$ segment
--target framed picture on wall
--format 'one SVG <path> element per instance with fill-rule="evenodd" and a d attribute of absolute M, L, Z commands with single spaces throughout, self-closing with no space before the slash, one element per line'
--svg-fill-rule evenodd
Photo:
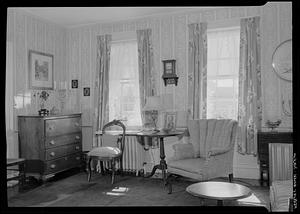
<path fill-rule="evenodd" d="M 164 119 L 164 130 L 171 131 L 175 130 L 176 128 L 176 112 L 165 112 Z"/>
<path fill-rule="evenodd" d="M 83 87 L 83 95 L 86 96 L 90 96 L 90 88 L 89 87 L 85 87 L 84 89 Z"/>
<path fill-rule="evenodd" d="M 28 58 L 28 62 L 29 86 L 30 89 L 53 89 L 54 85 L 54 74 L 53 70 L 54 64 L 53 59 L 53 55 L 32 50 L 29 50 Z"/>
<path fill-rule="evenodd" d="M 78 88 L 78 80 L 72 80 L 71 83 L 72 88 Z"/>

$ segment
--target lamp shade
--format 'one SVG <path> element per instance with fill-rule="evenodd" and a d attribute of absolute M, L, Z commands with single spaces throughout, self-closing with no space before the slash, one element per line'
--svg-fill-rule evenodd
<path fill-rule="evenodd" d="M 159 96 L 148 96 L 150 97 L 146 97 L 146 103 L 143 109 L 144 111 L 155 110 L 160 110 L 161 107 L 160 98 Z"/>
<path fill-rule="evenodd" d="M 169 110 L 173 109 L 173 94 L 162 94 L 161 97 L 161 110 Z"/>

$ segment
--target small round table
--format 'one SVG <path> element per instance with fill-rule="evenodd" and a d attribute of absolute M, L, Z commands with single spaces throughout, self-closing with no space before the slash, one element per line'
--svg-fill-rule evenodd
<path fill-rule="evenodd" d="M 197 197 L 217 200 L 217 205 L 219 206 L 223 206 L 223 201 L 226 200 L 235 200 L 244 198 L 249 197 L 252 193 L 251 189 L 242 185 L 234 183 L 220 182 L 215 182 L 210 181 L 206 182 L 201 182 L 193 184 L 187 187 L 186 190 L 189 193 Z"/>

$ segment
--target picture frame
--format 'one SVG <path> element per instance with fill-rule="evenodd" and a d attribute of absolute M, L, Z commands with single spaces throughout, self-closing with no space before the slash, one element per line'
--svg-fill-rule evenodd
<path fill-rule="evenodd" d="M 78 80 L 71 80 L 71 87 L 74 88 L 78 88 Z"/>
<path fill-rule="evenodd" d="M 176 112 L 165 112 L 164 117 L 164 127 L 163 125 L 164 130 L 172 131 L 176 130 L 177 115 Z"/>
<path fill-rule="evenodd" d="M 144 125 L 143 125 L 145 129 L 153 129 L 157 126 L 156 125 L 158 118 L 158 111 L 156 110 L 147 110 L 145 111 L 144 112 L 145 119 L 144 121 Z"/>
<path fill-rule="evenodd" d="M 83 95 L 86 96 L 90 96 L 90 88 L 89 87 L 85 87 L 84 89 L 83 87 Z"/>
<path fill-rule="evenodd" d="M 48 90 L 53 90 L 54 88 L 54 58 L 52 54 L 51 54 L 40 52 L 33 50 L 29 50 L 28 53 L 28 68 L 29 84 L 29 88 L 31 89 Z"/>

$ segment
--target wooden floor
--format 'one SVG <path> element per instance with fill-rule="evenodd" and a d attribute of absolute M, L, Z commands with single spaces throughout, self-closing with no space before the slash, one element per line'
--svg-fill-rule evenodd
<path fill-rule="evenodd" d="M 159 178 L 151 178 L 137 177 L 133 175 L 116 176 L 114 185 L 110 185 L 110 175 L 95 174 L 89 183 L 85 172 L 71 172 L 56 177 L 52 180 L 34 188 L 28 190 L 23 193 L 15 192 L 14 196 L 9 197 L 8 202 L 8 207 L 61 207 L 70 206 L 74 207 L 99 206 L 166 206 L 201 206 L 199 198 L 193 196 L 186 192 L 185 188 L 189 185 L 196 182 L 193 180 L 181 178 L 173 182 L 173 194 L 167 194 L 167 190 Z M 236 201 L 225 201 L 223 206 L 234 206 L 238 208 L 242 206 L 261 207 L 269 207 L 269 187 L 261 187 L 257 180 L 249 179 L 241 179 L 235 178 L 234 182 L 248 187 L 254 192 L 250 197 Z M 205 206 L 217 206 L 216 200 L 211 200 L 205 199 Z M 218 178 L 213 181 L 228 181 L 228 178 Z"/>

